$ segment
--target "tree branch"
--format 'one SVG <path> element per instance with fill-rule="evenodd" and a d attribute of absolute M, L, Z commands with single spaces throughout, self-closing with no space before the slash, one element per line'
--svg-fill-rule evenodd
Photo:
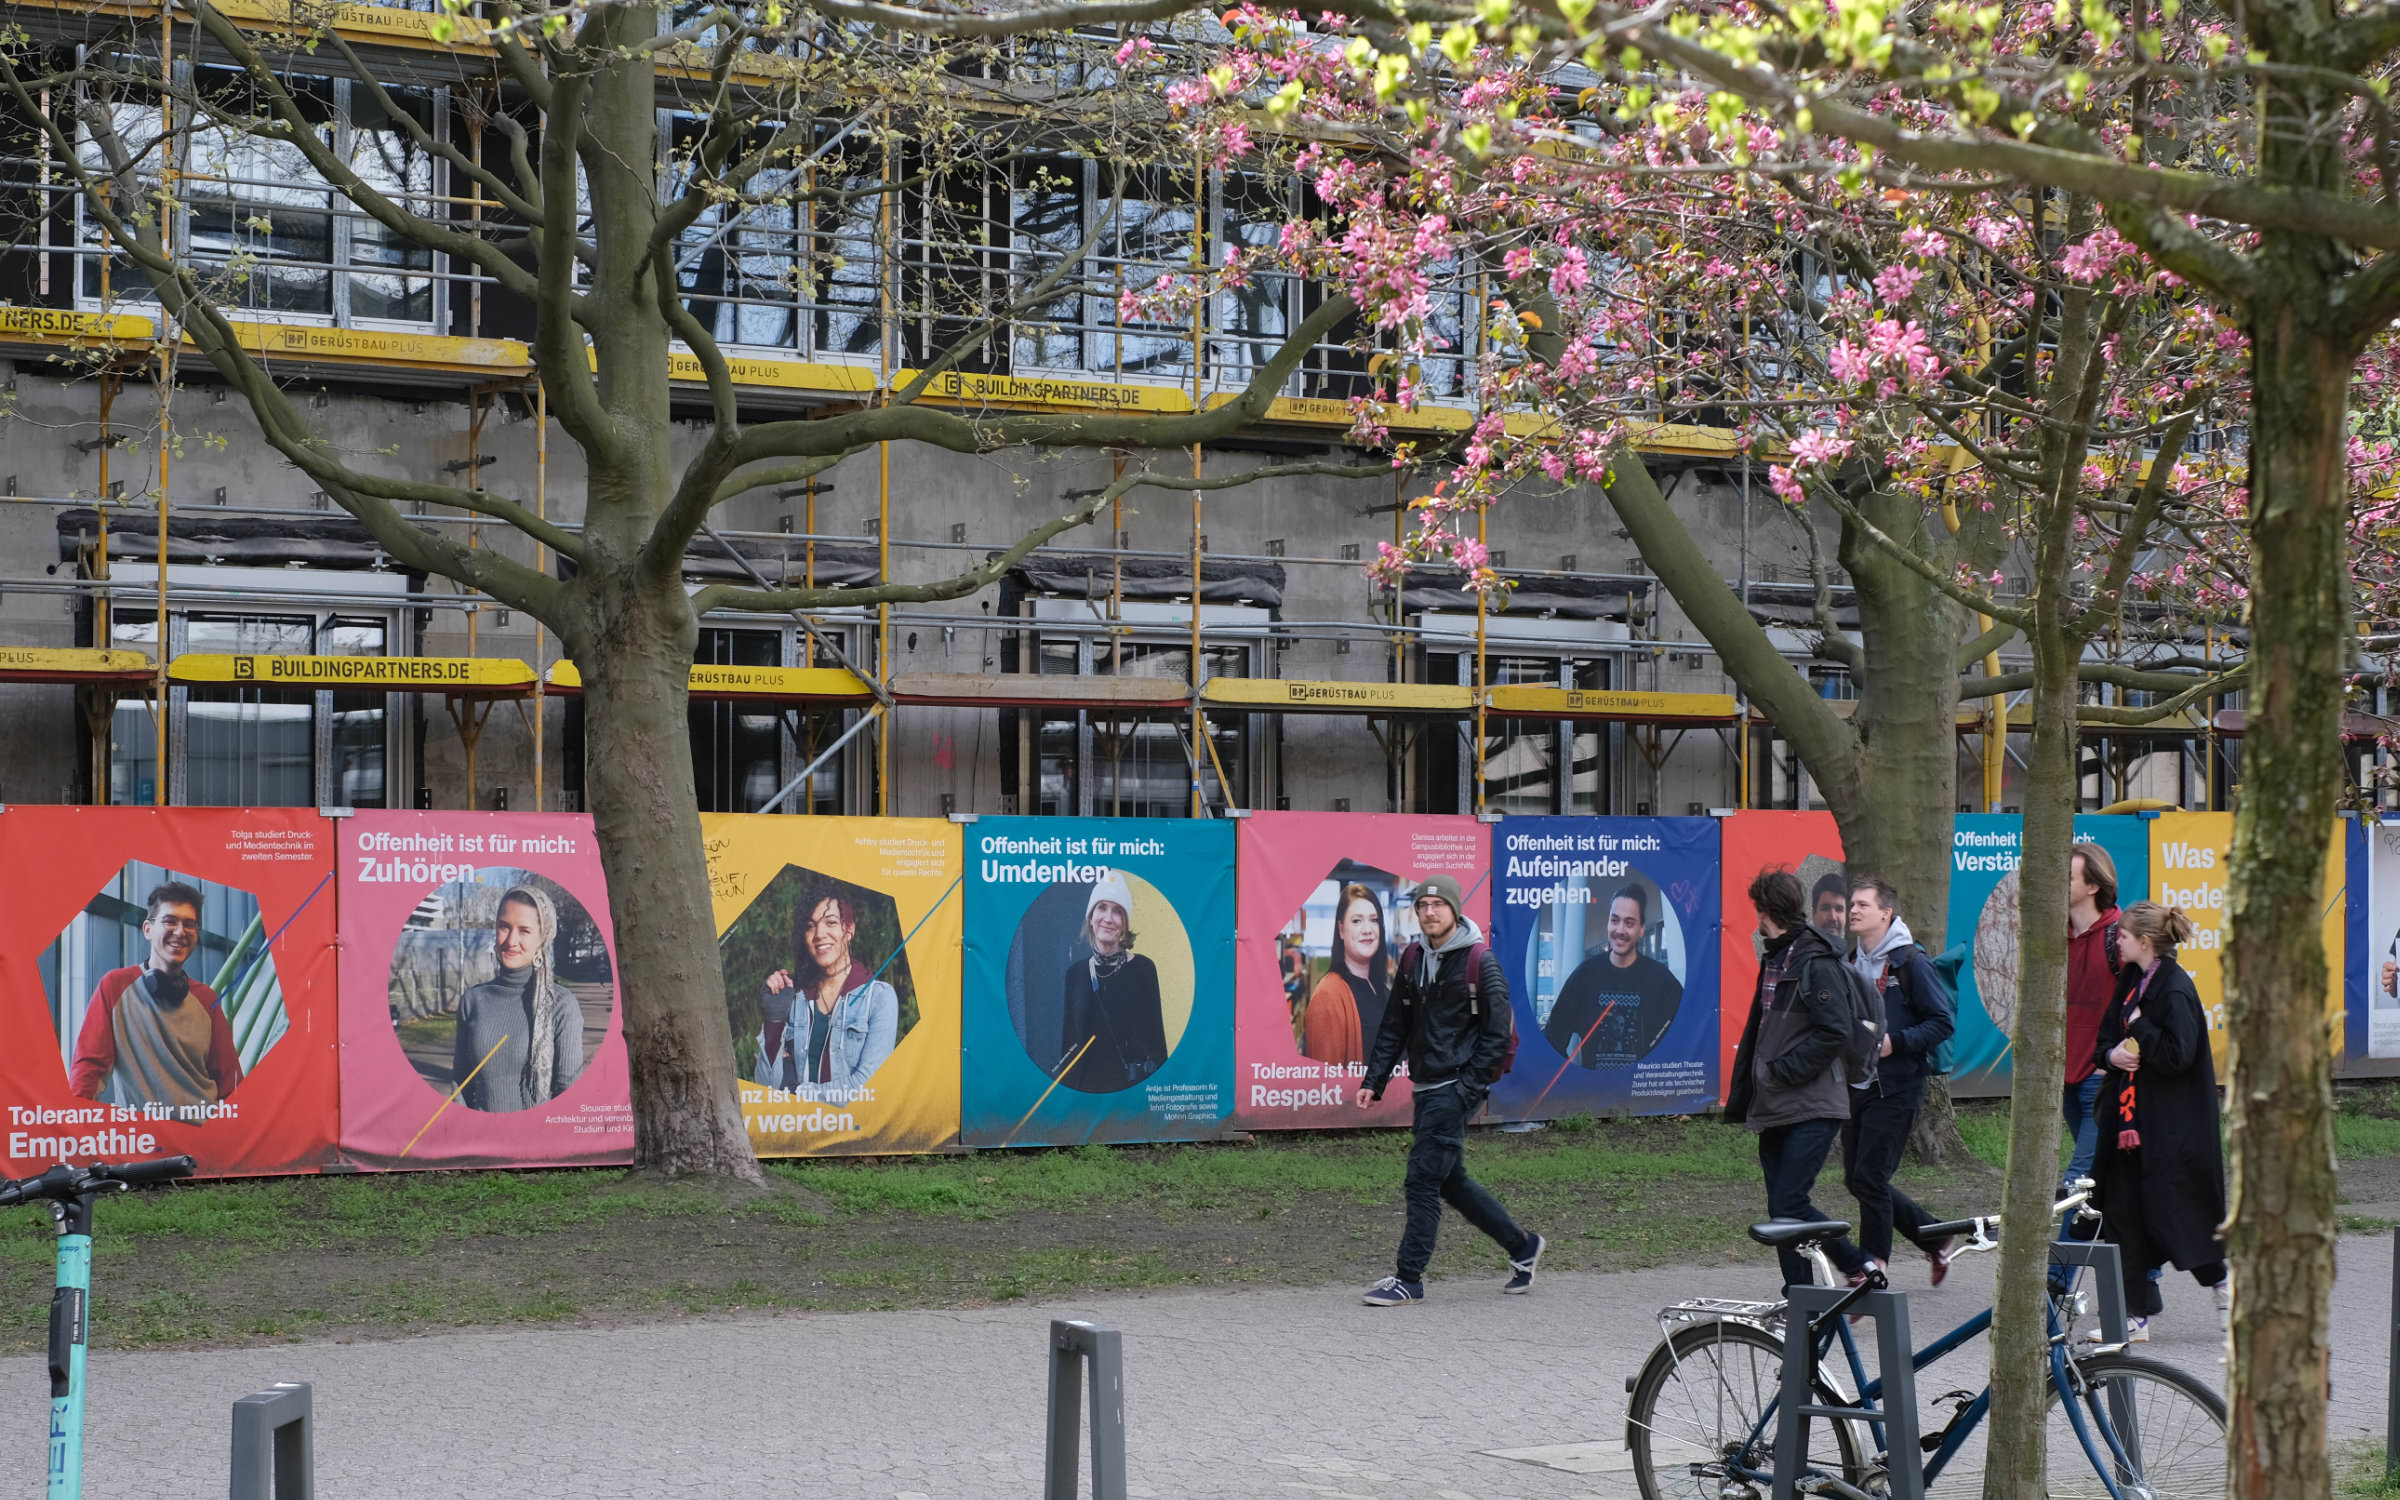
<path fill-rule="evenodd" d="M 1971 611 L 2023 630 L 2031 629 L 2031 611 L 2006 607 L 1988 596 L 1968 588 L 1873 523 L 1832 484 L 1818 484 L 1811 487 L 1857 530 L 1857 534 L 1927 581 L 1932 587 Z"/>
<path fill-rule="evenodd" d="M 1997 651 L 2022 633 L 2022 627 L 2013 622 L 2001 621 L 1986 629 L 1960 649 L 1955 662 L 1961 671 Z"/>
<path fill-rule="evenodd" d="M 2195 684 L 2170 699 L 2142 707 L 2126 707 L 2091 705 L 2078 707 L 2077 720 L 2078 724 L 2133 726 L 2152 724 L 2181 712 L 2196 702 L 2216 698 L 2242 688 L 2247 679 L 2247 663 Z"/>

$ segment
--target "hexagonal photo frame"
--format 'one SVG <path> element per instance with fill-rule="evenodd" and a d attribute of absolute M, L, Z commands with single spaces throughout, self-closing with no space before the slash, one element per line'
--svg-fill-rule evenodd
<path fill-rule="evenodd" d="M 148 1118 L 196 1124 L 211 1119 L 289 1030 L 290 1022 L 259 897 L 252 891 L 140 861 L 129 861 L 111 876 L 40 954 L 39 964 L 68 1087 L 82 1097 L 139 1111 Z"/>
<path fill-rule="evenodd" d="M 799 865 L 785 864 L 719 938 L 728 1014 L 740 1077 L 809 1098 L 813 1091 L 847 1094 L 860 1090 L 920 1020 L 919 1000 L 904 944 L 905 935 L 894 896 Z M 831 1008 L 809 1006 L 810 997 L 828 975 L 837 988 Z"/>

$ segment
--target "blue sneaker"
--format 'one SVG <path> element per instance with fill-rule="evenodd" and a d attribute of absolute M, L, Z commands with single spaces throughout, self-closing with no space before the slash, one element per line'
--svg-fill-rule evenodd
<path fill-rule="evenodd" d="M 1424 1300 L 1424 1289 L 1421 1282 L 1403 1280 L 1396 1276 L 1390 1276 L 1379 1281 L 1367 1290 L 1362 1299 L 1364 1304 L 1371 1307 L 1390 1307 L 1417 1304 Z"/>
<path fill-rule="evenodd" d="M 1512 1274 L 1501 1290 L 1507 1294 L 1524 1294 L 1529 1292 L 1535 1277 L 1538 1262 L 1546 1246 L 1546 1241 L 1539 1233 L 1528 1232 L 1530 1247 L 1524 1256 L 1510 1261 Z"/>

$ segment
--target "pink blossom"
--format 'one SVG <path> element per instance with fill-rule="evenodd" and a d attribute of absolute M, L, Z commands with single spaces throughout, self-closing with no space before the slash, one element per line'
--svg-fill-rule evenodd
<path fill-rule="evenodd" d="M 1887 304 L 1895 304 L 1905 301 L 1922 278 L 1923 273 L 1915 268 L 1903 265 L 1894 265 L 1887 268 L 1874 279 L 1877 295 Z"/>
<path fill-rule="evenodd" d="M 1791 454 L 1796 466 L 1819 466 L 1837 462 L 1851 451 L 1854 445 L 1851 440 L 1816 431 L 1804 433 L 1791 444 Z"/>
<path fill-rule="evenodd" d="M 1835 342 L 1828 356 L 1829 366 L 1836 380 L 1845 385 L 1856 385 L 1864 382 L 1870 374 L 1872 362 L 1866 352 L 1847 339 Z"/>

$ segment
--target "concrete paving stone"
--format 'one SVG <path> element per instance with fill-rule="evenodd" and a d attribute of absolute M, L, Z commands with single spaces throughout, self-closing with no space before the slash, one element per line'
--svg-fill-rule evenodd
<path fill-rule="evenodd" d="M 225 1494 L 232 1400 L 283 1379 L 314 1385 L 318 1494 L 328 1500 L 495 1496 L 513 1500 L 606 1500 L 792 1493 L 894 1500 L 1017 1500 L 1041 1491 L 1048 1322 L 1083 1317 L 1124 1332 L 1132 1493 L 1167 1500 L 1321 1496 L 1360 1500 L 1629 1500 L 1635 1485 L 1622 1448 L 1626 1381 L 1657 1341 L 1656 1309 L 1687 1296 L 1767 1296 L 1773 1266 L 1757 1264 L 1605 1274 L 1545 1273 L 1532 1297 L 1498 1296 L 1501 1272 L 1434 1283 L 1426 1304 L 1392 1311 L 1360 1307 L 1357 1286 L 1176 1292 L 946 1311 L 756 1316 L 617 1328 L 506 1328 L 390 1341 L 298 1344 L 213 1352 L 97 1352 L 92 1358 L 86 1494 L 98 1500 Z M 2385 1416 L 2392 1241 L 2378 1235 L 2343 1240 L 2333 1320 L 2331 1431 L 2340 1442 L 2380 1436 Z M 2151 1351 L 2219 1385 L 2222 1347 L 2209 1294 L 2171 1271 Z M 1938 1292 L 1924 1286 L 1924 1261 L 1904 1251 L 1895 1272 L 1922 1341 L 1982 1308 L 1991 1293 L 1992 1257 L 1967 1258 Z M 0 1390 L 21 1393 L 20 1463 L 39 1462 L 44 1372 L 39 1358 L 0 1359 Z M 1981 1341 L 1924 1375 L 1924 1394 L 1984 1383 Z M 1980 1450 L 1973 1444 L 1934 1492 L 1970 1495 Z"/>

